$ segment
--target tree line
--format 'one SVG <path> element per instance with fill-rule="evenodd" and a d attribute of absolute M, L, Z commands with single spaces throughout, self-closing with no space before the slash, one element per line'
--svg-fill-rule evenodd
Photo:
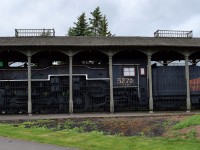
<path fill-rule="evenodd" d="M 69 27 L 67 35 L 70 36 L 113 36 L 109 30 L 108 29 L 108 22 L 106 16 L 102 14 L 99 7 L 97 7 L 91 14 L 92 17 L 87 20 L 85 12 L 84 12 L 77 18 L 77 22 L 74 22 L 74 27 Z"/>

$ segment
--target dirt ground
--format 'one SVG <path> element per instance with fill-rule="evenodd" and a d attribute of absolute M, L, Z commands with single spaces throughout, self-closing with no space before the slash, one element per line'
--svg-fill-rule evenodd
<path fill-rule="evenodd" d="M 164 136 L 167 131 L 174 125 L 180 121 L 181 120 L 185 118 L 185 116 L 173 116 L 168 117 L 137 117 L 131 118 L 133 117 L 114 118 L 108 118 L 100 119 L 98 120 L 99 124 L 99 128 L 105 132 L 111 134 L 118 134 L 126 136 L 137 136 L 142 135 L 151 137 Z"/>

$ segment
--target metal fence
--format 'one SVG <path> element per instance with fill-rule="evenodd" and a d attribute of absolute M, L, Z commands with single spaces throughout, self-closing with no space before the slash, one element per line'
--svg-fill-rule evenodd
<path fill-rule="evenodd" d="M 15 29 L 15 37 L 54 37 L 55 35 L 55 30 L 53 29 Z"/>
<path fill-rule="evenodd" d="M 110 100 L 109 91 L 109 80 L 96 80 L 98 79 L 90 80 L 86 80 L 86 77 L 84 76 L 73 76 L 73 96 L 74 108 L 74 112 L 109 112 L 109 98 Z"/>
<path fill-rule="evenodd" d="M 27 113 L 27 107 L 28 97 L 27 86 L 27 82 L 23 81 L 11 81 L 13 82 L 7 81 L 1 81 L 0 84 L 0 113 L 6 113 L 10 114 L 17 113 Z"/>
<path fill-rule="evenodd" d="M 68 103 L 69 97 L 69 77 L 51 77 L 50 81 L 33 81 L 32 84 L 32 99 L 33 113 L 68 113 L 69 107 L 69 101 Z"/>
<path fill-rule="evenodd" d="M 192 65 L 189 67 L 190 71 L 190 91 L 191 107 L 193 109 L 200 109 L 200 66 L 196 66 Z"/>
<path fill-rule="evenodd" d="M 152 68 L 153 78 L 153 92 L 154 106 L 154 110 L 185 110 L 186 108 L 186 86 L 185 71 L 185 67 L 183 66 L 159 66 Z"/>
<path fill-rule="evenodd" d="M 160 38 L 161 37 L 166 37 L 181 38 L 192 38 L 193 37 L 193 33 L 191 29 L 191 31 L 184 31 L 170 30 L 156 30 L 158 31 L 154 32 L 154 37 Z"/>
<path fill-rule="evenodd" d="M 153 89 L 154 110 L 186 110 L 186 89 L 185 66 L 155 66 L 157 67 L 152 67 Z M 51 76 L 50 80 L 38 80 L 34 79 L 32 82 L 32 109 L 33 113 L 69 113 L 69 76 Z M 109 79 L 87 79 L 85 75 L 81 75 L 77 76 L 73 76 L 73 100 L 74 112 L 110 112 L 110 86 Z M 0 113 L 27 113 L 28 105 L 28 92 L 27 90 L 28 84 L 27 80 L 5 81 L 0 81 Z M 141 85 L 145 85 L 146 80 L 140 80 L 140 88 L 138 88 L 139 82 L 135 82 L 134 85 L 119 84 L 114 86 L 114 102 L 115 112 L 142 110 L 148 110 L 148 98 L 144 88 Z M 192 109 L 200 109 L 200 66 L 190 66 L 190 92 Z"/>

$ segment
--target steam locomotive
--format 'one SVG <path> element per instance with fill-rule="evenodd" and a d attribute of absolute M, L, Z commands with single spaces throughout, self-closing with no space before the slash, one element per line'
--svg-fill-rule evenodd
<path fill-rule="evenodd" d="M 68 65 L 67 63 L 51 62 L 43 60 L 42 65 L 32 65 L 31 83 L 32 93 L 32 109 L 33 113 L 67 113 L 69 109 L 69 78 Z M 73 100 L 74 112 L 93 112 L 98 111 L 109 112 L 110 104 L 110 84 L 108 64 L 93 60 L 86 60 L 88 61 L 74 62 L 73 65 Z M 148 110 L 147 77 L 146 72 L 146 61 L 136 60 L 132 61 L 132 60 L 126 61 L 129 63 L 124 63 L 124 59 L 119 61 L 113 62 L 113 79 L 115 107 L 115 111 Z M 2 66 L 0 69 L 1 73 L 0 82 L 0 113 L 27 113 L 27 104 L 28 94 L 27 89 L 28 85 L 27 78 L 27 67 L 25 63 L 20 67 Z"/>

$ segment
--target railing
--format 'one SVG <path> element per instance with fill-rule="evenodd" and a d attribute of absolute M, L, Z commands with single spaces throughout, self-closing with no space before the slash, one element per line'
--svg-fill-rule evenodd
<path fill-rule="evenodd" d="M 15 29 L 15 37 L 54 37 L 55 35 L 55 30 L 53 29 Z"/>
<path fill-rule="evenodd" d="M 191 29 L 191 31 L 184 31 L 170 30 L 158 30 L 154 33 L 154 37 L 160 38 L 161 37 L 165 37 L 180 38 L 192 38 L 193 37 L 193 33 Z"/>

